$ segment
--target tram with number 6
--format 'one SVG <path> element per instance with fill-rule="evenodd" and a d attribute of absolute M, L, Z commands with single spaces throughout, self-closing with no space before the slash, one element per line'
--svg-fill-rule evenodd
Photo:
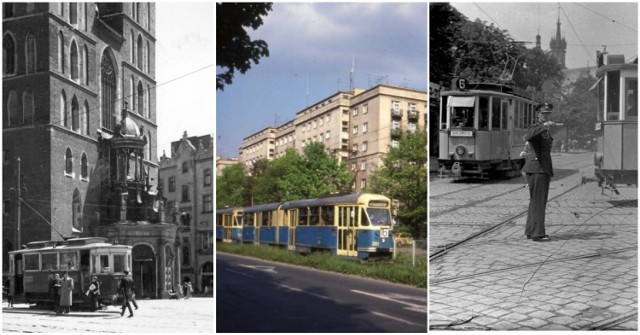
<path fill-rule="evenodd" d="M 510 85 L 494 83 L 470 83 L 463 79 L 457 79 L 455 89 L 441 92 L 440 98 L 439 151 L 438 157 L 440 177 L 446 173 L 458 178 L 465 176 L 470 177 L 487 178 L 501 176 L 520 176 L 520 170 L 524 164 L 524 158 L 519 157 L 525 146 L 524 136 L 528 127 L 536 122 L 535 108 L 538 104 L 527 91 L 520 90 Z"/>
<path fill-rule="evenodd" d="M 337 195 L 278 203 L 259 205 L 249 207 L 218 210 L 218 225 L 233 221 L 234 216 L 242 228 L 234 234 L 240 238 L 226 238 L 226 232 L 217 231 L 217 234 L 224 234 L 221 241 L 229 243 L 246 243 L 278 246 L 301 253 L 310 253 L 316 251 L 322 251 L 337 255 L 360 259 L 391 258 L 393 251 L 393 222 L 391 216 L 391 200 L 383 195 L 355 193 L 355 194 Z"/>
<path fill-rule="evenodd" d="M 119 304 L 118 288 L 120 280 L 124 275 L 124 271 L 132 269 L 132 246 L 116 245 L 106 242 L 107 238 L 97 237 L 87 238 L 74 238 L 61 241 L 43 241 L 26 243 L 26 248 L 9 252 L 10 294 L 14 296 L 24 296 L 27 303 L 36 305 L 49 306 L 54 302 L 49 286 L 51 277 L 58 273 L 61 279 L 65 271 L 73 279 L 72 306 L 91 307 L 91 300 L 86 293 L 91 285 L 93 276 L 97 277 L 100 285 L 100 291 L 99 302 L 103 305 Z"/>
<path fill-rule="evenodd" d="M 617 192 L 615 184 L 637 184 L 638 154 L 638 101 L 637 56 L 634 62 L 626 63 L 623 55 L 600 55 L 598 61 L 599 66 L 596 72 L 597 82 L 594 89 L 597 85 L 598 104 L 597 121 L 595 129 L 597 136 L 597 149 L 594 157 L 595 174 L 601 187 L 607 186 Z"/>

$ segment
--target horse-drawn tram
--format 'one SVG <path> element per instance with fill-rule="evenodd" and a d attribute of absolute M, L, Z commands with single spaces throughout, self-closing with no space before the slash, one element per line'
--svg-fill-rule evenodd
<path fill-rule="evenodd" d="M 99 300 L 102 305 L 118 304 L 118 287 L 120 279 L 124 276 L 124 271 L 132 268 L 132 246 L 107 244 L 107 238 L 97 237 L 87 238 L 74 238 L 61 241 L 42 241 L 26 243 L 26 248 L 9 252 L 10 293 L 16 297 L 23 296 L 27 303 L 33 304 L 37 307 L 50 307 L 54 301 L 49 287 L 51 277 L 58 273 L 62 277 L 65 272 L 74 280 L 74 287 L 72 292 L 73 306 L 78 307 L 91 307 L 91 301 L 86 293 L 90 286 L 92 276 L 97 277 L 100 285 L 100 293 Z"/>

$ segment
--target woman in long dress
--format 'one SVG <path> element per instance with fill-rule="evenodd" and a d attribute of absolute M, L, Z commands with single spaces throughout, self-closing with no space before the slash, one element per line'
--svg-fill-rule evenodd
<path fill-rule="evenodd" d="M 74 283 L 73 278 L 69 277 L 68 272 L 65 272 L 62 281 L 60 289 L 60 306 L 64 313 L 70 313 L 70 308 L 72 304 L 72 292 L 74 287 Z"/>

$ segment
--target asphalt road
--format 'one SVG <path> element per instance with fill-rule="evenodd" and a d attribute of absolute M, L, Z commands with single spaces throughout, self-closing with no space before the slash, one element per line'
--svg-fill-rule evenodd
<path fill-rule="evenodd" d="M 375 280 L 326 272 L 221 253 L 217 253 L 216 266 L 217 281 L 216 285 L 216 332 L 415 332 L 427 332 L 427 290 Z"/>

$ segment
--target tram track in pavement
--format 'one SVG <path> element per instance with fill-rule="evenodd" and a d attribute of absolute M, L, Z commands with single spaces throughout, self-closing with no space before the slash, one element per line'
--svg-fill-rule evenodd
<path fill-rule="evenodd" d="M 486 234 L 522 216 L 527 214 L 528 210 L 526 209 L 519 212 L 498 223 L 473 234 L 459 241 L 450 244 L 432 253 L 429 257 L 429 261 L 432 261 L 445 255 L 452 250 L 455 249 L 468 242 Z M 547 201 L 552 202 L 577 188 L 582 184 L 578 184 L 571 187 L 557 195 Z M 494 196 L 473 203 L 474 206 L 478 204 L 489 200 L 499 196 Z M 517 189 L 505 192 L 499 195 L 502 196 L 521 189 L 521 186 Z M 454 211 L 453 210 L 447 210 L 447 212 Z M 460 208 L 456 208 L 455 210 L 460 210 Z M 437 214 L 445 213 L 444 211 Z"/>

